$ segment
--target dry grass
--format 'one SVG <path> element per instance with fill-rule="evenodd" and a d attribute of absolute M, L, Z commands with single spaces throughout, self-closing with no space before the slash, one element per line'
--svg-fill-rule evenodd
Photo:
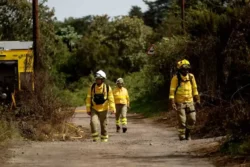
<path fill-rule="evenodd" d="M 216 110 L 214 110 L 208 107 L 204 107 L 203 109 L 197 111 L 197 116 L 196 125 L 194 130 L 195 138 L 205 138 L 224 135 L 226 134 L 222 133 L 221 128 L 220 126 L 216 126 L 219 124 L 217 123 L 212 126 L 207 126 L 208 122 L 212 115 L 216 113 Z M 166 124 L 170 127 L 178 127 L 178 122 L 177 115 L 176 111 L 170 111 L 168 112 L 161 112 L 156 118 L 156 120 L 157 122 Z"/>
<path fill-rule="evenodd" d="M 0 123 L 0 142 L 4 142 L 4 141 L 16 138 L 19 138 L 20 137 L 19 130 L 17 128 L 16 124 L 13 122 L 9 122 L 5 120 L 1 120 Z"/>
<path fill-rule="evenodd" d="M 20 106 L 15 112 L 15 121 L 18 122 L 18 126 L 20 130 L 21 135 L 25 138 L 33 140 L 44 141 L 51 140 L 64 140 L 71 139 L 76 136 L 80 136 L 84 137 L 83 130 L 69 123 L 72 116 L 73 116 L 75 108 L 70 107 L 67 103 L 60 98 L 60 94 L 55 88 L 51 79 L 46 72 L 41 72 L 36 74 L 35 79 L 35 90 L 27 86 L 25 91 L 19 93 L 18 102 Z"/>
<path fill-rule="evenodd" d="M 0 116 L 0 146 L 6 145 L 7 144 L 9 140 L 16 139 L 22 138 L 21 137 L 20 132 L 18 128 L 18 124 L 11 118 L 13 118 L 11 114 L 10 115 L 9 110 L 1 109 Z"/>
<path fill-rule="evenodd" d="M 214 157 L 213 159 L 217 167 L 218 166 L 234 167 L 250 167 L 250 161 L 249 157 L 241 157 L 237 156 L 239 157 L 225 156 L 216 156 L 218 157 Z"/>

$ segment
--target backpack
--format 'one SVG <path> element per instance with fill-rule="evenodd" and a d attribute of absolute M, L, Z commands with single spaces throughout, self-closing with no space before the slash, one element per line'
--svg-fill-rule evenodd
<path fill-rule="evenodd" d="M 178 73 L 175 75 L 177 75 L 178 83 L 177 87 L 175 91 L 175 95 L 177 91 L 181 84 L 181 82 L 186 82 L 182 80 L 180 72 L 176 72 Z M 193 81 L 192 83 L 193 76 L 189 73 L 188 72 L 189 80 L 188 80 L 191 84 L 192 87 L 193 85 Z"/>
<path fill-rule="evenodd" d="M 106 86 L 107 93 L 107 97 L 105 100 L 104 97 L 104 91 L 105 89 L 103 85 L 103 93 L 101 94 L 95 94 L 95 89 L 96 83 L 94 83 L 91 88 L 91 105 L 93 105 L 92 102 L 92 98 L 93 100 L 97 105 L 104 104 L 107 99 L 108 99 L 109 87 L 109 85 L 105 84 Z M 92 97 L 92 93 L 94 89 L 94 98 Z"/>

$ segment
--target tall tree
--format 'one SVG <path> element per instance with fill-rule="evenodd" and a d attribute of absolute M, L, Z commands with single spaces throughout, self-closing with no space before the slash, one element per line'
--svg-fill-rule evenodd
<path fill-rule="evenodd" d="M 175 1 L 176 0 L 157 0 L 155 1 L 143 0 L 148 6 L 149 9 L 145 12 L 144 17 L 144 21 L 146 25 L 156 28 L 155 27 L 163 22 L 166 14 L 169 9 L 171 9 L 172 5 Z"/>
<path fill-rule="evenodd" d="M 62 22 L 56 22 L 56 26 L 57 30 L 61 27 L 65 27 L 69 26 L 73 27 L 76 33 L 81 35 L 85 35 L 88 31 L 89 30 L 89 26 L 91 23 L 93 19 L 93 16 L 86 16 L 79 18 L 75 18 L 71 17 L 67 18 Z"/>
<path fill-rule="evenodd" d="M 31 4 L 26 0 L 19 0 L 21 1 L 15 0 L 9 0 L 7 1 L 1 1 L 0 8 L 0 26 L 1 40 L 31 40 L 32 38 L 32 25 Z"/>
<path fill-rule="evenodd" d="M 57 35 L 59 38 L 60 39 L 66 44 L 70 52 L 71 52 L 77 41 L 78 40 L 83 36 L 77 34 L 75 31 L 74 27 L 72 27 L 68 25 L 67 27 L 63 27 L 59 28 L 59 29 L 56 34 L 57 34 Z"/>
<path fill-rule="evenodd" d="M 71 58 L 69 64 L 64 69 L 67 74 L 72 75 L 68 78 L 72 81 L 77 80 L 81 77 L 88 75 L 93 71 L 100 69 L 104 69 L 111 77 L 108 79 L 113 79 L 120 76 L 124 76 L 126 73 L 140 70 L 145 62 L 146 54 L 145 54 L 147 43 L 147 38 L 151 33 L 151 29 L 143 24 L 143 20 L 136 18 L 127 17 L 117 18 L 110 22 L 108 16 L 98 16 L 94 17 L 93 21 L 90 26 L 90 30 L 88 34 L 84 36 L 79 42 L 79 46 L 76 52 L 76 55 Z"/>
<path fill-rule="evenodd" d="M 129 15 L 130 17 L 134 17 L 143 18 L 143 13 L 140 7 L 138 6 L 132 6 L 131 10 L 129 11 Z"/>

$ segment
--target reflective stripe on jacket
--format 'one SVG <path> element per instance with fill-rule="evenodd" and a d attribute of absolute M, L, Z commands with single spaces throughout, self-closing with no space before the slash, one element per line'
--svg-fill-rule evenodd
<path fill-rule="evenodd" d="M 113 91 L 114 98 L 115 100 L 115 104 L 125 104 L 129 106 L 130 101 L 128 92 L 126 88 L 122 87 L 123 88 L 116 87 Z"/>
<path fill-rule="evenodd" d="M 179 103 L 188 102 L 193 102 L 193 96 L 198 95 L 197 85 L 195 79 L 194 75 L 189 73 L 189 75 L 185 76 L 185 77 L 181 75 L 182 80 L 179 87 L 178 86 L 178 78 L 177 75 L 174 76 L 171 81 L 170 89 L 170 93 L 169 98 L 171 99 L 175 99 L 175 102 Z M 178 87 L 178 89 L 176 88 Z"/>
<path fill-rule="evenodd" d="M 114 99 L 111 87 L 109 85 L 109 91 L 107 96 L 106 84 L 102 84 L 101 86 L 96 85 L 94 89 L 95 89 L 95 93 L 98 94 L 102 94 L 103 92 L 103 86 L 104 88 L 104 98 L 107 99 L 104 104 L 98 105 L 97 106 L 93 100 L 94 96 L 94 90 L 92 92 L 91 87 L 89 88 L 86 100 L 86 104 L 87 112 L 89 112 L 91 111 L 91 107 L 97 111 L 99 112 L 106 111 L 109 109 L 111 111 L 115 111 L 115 106 Z M 92 100 L 91 97 L 91 93 L 92 95 Z M 91 104 L 91 100 L 92 102 L 92 107 Z M 108 99 L 107 97 L 108 95 Z"/>

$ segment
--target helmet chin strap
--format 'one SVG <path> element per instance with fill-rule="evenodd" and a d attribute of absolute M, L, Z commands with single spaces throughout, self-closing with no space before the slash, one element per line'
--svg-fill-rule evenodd
<path fill-rule="evenodd" d="M 100 86 L 104 83 L 104 80 L 102 78 L 100 83 L 98 83 L 96 82 L 97 85 Z"/>

